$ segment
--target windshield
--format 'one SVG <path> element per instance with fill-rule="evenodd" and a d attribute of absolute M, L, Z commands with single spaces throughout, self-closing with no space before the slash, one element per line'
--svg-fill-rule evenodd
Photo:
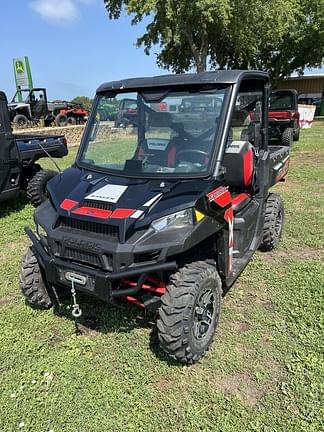
<path fill-rule="evenodd" d="M 104 96 L 100 96 L 98 101 L 95 115 L 93 115 L 87 138 L 79 159 L 81 163 L 89 165 L 121 175 L 139 177 L 180 175 L 188 173 L 204 174 L 208 172 L 214 149 L 214 139 L 218 129 L 218 121 L 223 108 L 226 89 L 173 92 L 164 90 L 163 93 L 119 93 L 114 99 Z M 102 114 L 103 107 L 110 103 L 114 103 L 118 108 L 114 124 L 108 121 Z"/>
<path fill-rule="evenodd" d="M 293 109 L 293 95 L 290 93 L 273 93 L 270 97 L 270 110 L 283 109 Z"/>
<path fill-rule="evenodd" d="M 28 95 L 30 90 L 26 89 L 19 89 L 15 94 L 12 100 L 12 103 L 17 103 L 21 101 L 25 101 L 26 98 L 27 100 Z"/>

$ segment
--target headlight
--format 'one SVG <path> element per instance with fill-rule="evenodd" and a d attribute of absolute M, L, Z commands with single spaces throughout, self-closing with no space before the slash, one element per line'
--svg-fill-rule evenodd
<path fill-rule="evenodd" d="M 193 225 L 193 216 L 192 209 L 186 209 L 166 216 L 156 220 L 151 223 L 151 227 L 156 231 L 160 231 L 168 229 L 173 229 L 182 228 Z"/>
<path fill-rule="evenodd" d="M 45 237 L 47 236 L 47 232 L 46 231 L 40 224 L 36 223 L 36 231 L 39 237 Z"/>

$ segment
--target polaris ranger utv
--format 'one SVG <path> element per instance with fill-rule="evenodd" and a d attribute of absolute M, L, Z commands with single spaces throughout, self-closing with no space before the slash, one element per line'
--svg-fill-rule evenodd
<path fill-rule="evenodd" d="M 298 94 L 296 90 L 276 90 L 271 93 L 270 97 L 269 120 L 269 127 L 270 125 L 269 136 L 269 140 L 275 139 L 280 140 L 282 145 L 291 146 L 294 141 L 299 141 L 300 131 L 300 127 L 299 123 L 300 115 L 298 111 Z"/>
<path fill-rule="evenodd" d="M 56 175 L 57 171 L 47 170 L 43 170 L 40 165 L 36 163 L 38 159 L 46 157 L 55 157 L 60 158 L 68 154 L 67 144 L 63 135 L 18 135 L 12 133 L 7 106 L 7 99 L 4 93 L 0 91 L 0 203 L 13 198 L 18 194 L 20 190 L 25 190 L 29 199 L 34 206 L 41 204 L 46 198 L 46 185 L 49 179 Z"/>
<path fill-rule="evenodd" d="M 78 292 L 88 293 L 106 302 L 125 299 L 141 307 L 158 311 L 157 326 L 160 346 L 171 359 L 190 364 L 199 360 L 210 347 L 219 319 L 222 296 L 239 276 L 257 249 L 270 250 L 277 246 L 282 232 L 284 213 L 283 203 L 278 195 L 269 192 L 269 188 L 284 178 L 288 170 L 289 148 L 282 146 L 268 146 L 268 118 L 269 78 L 266 73 L 255 71 L 217 71 L 202 73 L 129 79 L 102 84 L 98 89 L 92 112 L 74 165 L 48 183 L 49 200 L 41 205 L 35 212 L 36 233 L 25 228 L 32 244 L 23 260 L 20 276 L 20 287 L 27 301 L 33 306 L 48 308 L 58 301 L 62 289 L 71 290 L 72 316 L 79 317 L 82 312 L 77 300 Z M 97 114 L 102 104 L 111 98 L 137 100 L 137 126 L 128 134 L 111 134 Z M 195 108 L 187 117 L 167 108 L 187 97 L 208 100 L 212 96 L 218 100 L 213 116 Z M 253 94 L 259 100 L 253 116 L 242 108 L 240 101 L 245 94 Z M 164 111 L 153 110 L 161 103 L 167 104 Z"/>

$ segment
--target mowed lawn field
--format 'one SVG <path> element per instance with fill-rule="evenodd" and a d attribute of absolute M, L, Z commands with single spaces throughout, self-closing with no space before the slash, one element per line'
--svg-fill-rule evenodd
<path fill-rule="evenodd" d="M 290 171 L 286 182 L 272 189 L 284 197 L 286 218 L 283 240 L 278 249 L 268 254 L 258 253 L 224 299 L 220 324 L 212 349 L 199 364 L 189 367 L 169 363 L 159 350 L 152 317 L 144 314 L 134 306 L 121 303 L 113 307 L 84 296 L 80 299 L 85 313 L 77 329 L 66 306 L 59 312 L 34 310 L 26 305 L 19 291 L 18 276 L 21 258 L 28 243 L 23 231 L 25 225 L 32 224 L 33 209 L 23 197 L 6 205 L 1 204 L 0 221 L 0 431 L 66 432 L 147 431 L 208 431 L 319 432 L 324 430 L 321 397 L 323 386 L 323 359 L 321 350 L 323 325 L 324 251 L 324 124 L 317 123 L 311 130 L 302 130 L 300 141 L 292 148 Z M 62 167 L 71 164 L 76 151 L 72 149 L 68 158 L 59 162 Z"/>

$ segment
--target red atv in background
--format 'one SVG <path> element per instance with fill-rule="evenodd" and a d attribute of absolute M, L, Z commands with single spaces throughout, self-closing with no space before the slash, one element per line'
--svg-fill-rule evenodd
<path fill-rule="evenodd" d="M 278 90 L 272 92 L 270 96 L 269 117 L 269 138 L 280 140 L 281 144 L 285 146 L 291 146 L 293 142 L 299 140 L 300 129 L 299 122 L 300 116 L 298 110 L 298 94 L 296 90 Z"/>
<path fill-rule="evenodd" d="M 55 118 L 55 124 L 58 126 L 63 126 L 80 124 L 84 124 L 87 120 L 89 113 L 90 112 L 81 105 L 74 104 L 69 102 L 67 107 L 61 108 L 59 114 Z"/>

